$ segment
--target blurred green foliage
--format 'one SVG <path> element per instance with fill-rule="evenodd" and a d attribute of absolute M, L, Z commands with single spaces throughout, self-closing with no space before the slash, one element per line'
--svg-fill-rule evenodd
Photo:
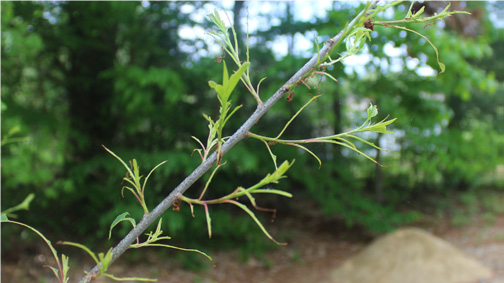
<path fill-rule="evenodd" d="M 138 219 L 143 213 L 132 197 L 120 198 L 121 180 L 125 173 L 121 165 L 101 148 L 102 143 L 125 160 L 137 159 L 143 173 L 164 160 L 169 160 L 151 176 L 146 194 L 150 210 L 199 164 L 201 158 L 191 150 L 199 147 L 190 137 L 206 140 L 207 124 L 201 113 L 216 116 L 219 110 L 215 94 L 208 86 L 208 80 L 219 80 L 223 67 L 214 61 L 221 55 L 208 52 L 207 38 L 183 38 L 180 27 L 209 29 L 210 22 L 191 17 L 189 12 L 207 8 L 208 2 L 153 2 L 147 7 L 138 2 L 2 2 L 2 137 L 12 128 L 19 127 L 18 135 L 29 139 L 2 147 L 2 207 L 14 206 L 30 193 L 36 193 L 36 198 L 29 213 L 19 215 L 22 221 L 48 232 L 70 239 L 83 237 L 90 248 L 107 236 L 109 225 L 118 214 L 125 212 Z M 280 187 L 294 193 L 293 208 L 298 199 L 313 199 L 327 216 L 344 219 L 348 225 L 362 225 L 373 232 L 382 232 L 419 218 L 415 201 L 435 194 L 450 196 L 468 189 L 503 186 L 496 170 L 498 164 L 504 164 L 503 77 L 504 38 L 492 25 L 485 13 L 476 19 L 478 32 L 473 36 L 464 34 L 448 21 L 429 26 L 418 24 L 409 27 L 428 36 L 439 49 L 440 59 L 448 67 L 442 75 L 426 75 L 418 70 L 438 70 L 434 51 L 420 36 L 391 28 L 376 27 L 366 48 L 367 63 L 354 68 L 347 60 L 326 70 L 338 80 L 338 85 L 324 77 L 317 88 L 296 87 L 293 102 L 280 101 L 253 129 L 257 134 L 275 136 L 288 119 L 315 94 L 323 94 L 286 130 L 285 139 L 340 132 L 363 122 L 369 102 L 378 105 L 380 112 L 399 118 L 393 125 L 395 136 L 379 141 L 390 151 L 380 156 L 380 163 L 391 166 L 382 170 L 382 179 L 375 178 L 375 165 L 358 155 L 334 146 L 316 146 L 309 148 L 322 158 L 322 168 L 307 154 L 291 148 L 272 147 L 279 160 L 297 160 Z M 264 77 L 260 92 L 263 100 L 278 89 L 307 59 L 305 53 L 297 51 L 295 35 L 307 35 L 311 41 L 315 31 L 320 45 L 337 32 L 358 8 L 355 3 L 335 1 L 325 17 L 306 22 L 293 20 L 290 3 L 274 3 L 279 13 L 261 15 L 268 23 L 279 17 L 279 25 L 265 26 L 250 36 L 251 77 L 254 84 Z M 253 222 L 243 213 L 222 205 L 212 212 L 214 238 L 208 242 L 203 212 L 196 209 L 193 219 L 187 206 L 179 212 L 170 211 L 164 214 L 167 234 L 184 245 L 231 247 L 246 242 L 250 250 L 259 252 L 269 245 Z M 240 186 L 248 187 L 274 168 L 266 149 L 261 142 L 245 140 L 223 156 L 228 163 L 214 179 L 208 197 L 220 196 Z M 239 126 L 255 108 L 255 102 L 240 84 L 233 103 L 244 105 L 227 124 L 227 136 Z M 289 41 L 287 55 L 278 57 L 269 46 L 279 37 Z M 188 190 L 188 197 L 199 196 L 208 175 Z M 468 2 L 466 9 L 473 12 L 486 10 L 485 2 Z M 404 17 L 409 2 L 395 10 L 395 15 L 381 15 L 384 19 Z M 378 201 L 374 195 L 377 182 L 383 189 L 383 200 Z M 114 241 L 127 232 L 128 227 L 116 227 Z M 263 206 L 286 207 L 267 198 Z M 246 27 L 242 25 L 237 35 L 244 40 Z M 376 152 L 370 149 L 367 153 L 374 157 Z M 247 17 L 242 8 L 240 16 Z"/>

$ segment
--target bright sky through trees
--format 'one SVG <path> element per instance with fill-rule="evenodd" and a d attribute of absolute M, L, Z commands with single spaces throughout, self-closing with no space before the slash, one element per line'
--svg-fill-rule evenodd
<path fill-rule="evenodd" d="M 248 27 L 249 34 L 253 34 L 258 30 L 268 30 L 270 26 L 280 24 L 280 19 L 286 11 L 288 2 L 280 2 L 250 1 L 246 3 L 246 11 L 242 20 L 242 27 Z M 295 21 L 313 21 L 317 18 L 326 18 L 327 10 L 334 8 L 338 9 L 344 2 L 324 1 L 296 1 L 290 2 L 293 15 Z M 191 39 L 201 38 L 209 45 L 210 55 L 207 50 L 197 49 L 193 46 L 186 46 L 181 42 L 182 48 L 191 49 L 196 59 L 200 56 L 218 56 L 221 50 L 217 43 L 205 34 L 207 32 L 200 26 L 192 26 L 184 25 L 179 28 L 179 34 L 182 38 Z M 394 72 L 399 72 L 404 68 L 402 60 L 397 59 L 395 64 L 389 66 L 388 62 L 374 58 L 366 47 L 360 55 L 354 56 L 345 60 L 345 72 L 350 74 L 354 71 L 361 76 L 364 72 L 364 65 L 371 62 L 380 63 L 382 68 Z M 220 2 L 209 2 L 203 5 L 202 9 L 195 10 L 193 5 L 182 6 L 181 12 L 187 15 L 196 22 L 202 23 L 206 19 L 206 15 L 220 9 L 220 3 L 228 15 L 222 14 L 222 18 L 232 19 L 234 1 L 229 0 Z M 292 51 L 295 55 L 309 57 L 313 52 L 313 40 L 319 36 L 313 31 L 308 31 L 303 34 L 295 33 L 294 38 L 295 45 Z M 423 57 L 421 61 L 415 58 L 407 58 L 405 66 L 411 69 L 417 68 L 417 73 L 422 76 L 434 76 L 437 72 L 425 64 L 427 59 Z M 288 54 L 288 37 L 279 35 L 275 40 L 266 42 L 267 47 L 273 49 L 278 60 Z M 391 44 L 386 44 L 384 52 L 391 57 L 406 56 L 406 46 L 395 47 Z M 357 6 L 359 2 L 347 2 L 344 4 Z M 144 8 L 150 6 L 149 1 L 143 1 Z M 249 42 L 254 45 L 255 41 L 252 36 Z M 379 34 L 375 32 L 371 35 L 376 38 Z M 274 16 L 270 18 L 264 16 L 266 14 Z M 403 31 L 402 38 L 407 34 Z"/>

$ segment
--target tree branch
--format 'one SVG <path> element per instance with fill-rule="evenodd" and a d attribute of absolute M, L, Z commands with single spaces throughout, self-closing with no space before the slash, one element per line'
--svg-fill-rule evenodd
<path fill-rule="evenodd" d="M 370 6 L 369 2 L 365 9 L 360 13 L 341 31 L 335 36 L 327 41 L 323 48 L 316 54 L 264 103 L 261 103 L 250 117 L 244 123 L 222 146 L 221 153 L 224 154 L 228 151 L 241 140 L 246 137 L 251 127 L 288 91 L 299 82 L 309 76 L 320 64 L 341 42 L 349 31 L 357 24 L 362 21 L 367 10 Z M 204 174 L 210 169 L 217 160 L 217 152 L 215 151 L 207 160 L 200 165 L 188 176 L 160 203 L 148 214 L 144 215 L 143 219 L 126 235 L 112 251 L 113 255 L 111 263 L 121 256 L 140 235 L 159 217 L 176 201 L 179 194 L 182 194 Z M 86 276 L 79 281 L 82 283 L 89 282 L 93 278 Z M 99 269 L 98 264 L 88 274 L 97 273 Z"/>

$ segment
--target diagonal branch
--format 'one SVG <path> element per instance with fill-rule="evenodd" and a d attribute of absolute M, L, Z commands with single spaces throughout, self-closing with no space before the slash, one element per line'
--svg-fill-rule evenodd
<path fill-rule="evenodd" d="M 320 51 L 316 54 L 300 69 L 280 88 L 265 102 L 259 105 L 254 112 L 234 134 L 221 146 L 221 155 L 228 151 L 241 140 L 247 136 L 251 127 L 287 92 L 294 86 L 315 71 L 324 60 L 342 41 L 348 33 L 355 26 L 363 21 L 365 13 L 370 6 L 369 2 L 365 9 L 360 13 L 341 31 L 334 37 L 329 39 Z M 214 165 L 217 160 L 217 152 L 214 152 L 206 161 L 201 164 L 188 176 L 160 203 L 148 214 L 144 215 L 143 219 L 126 235 L 112 251 L 113 255 L 111 263 L 121 256 L 140 235 L 177 200 L 177 196 L 182 194 Z M 99 268 L 97 264 L 88 274 L 98 273 Z M 80 280 L 81 283 L 90 282 L 91 278 L 87 276 Z"/>

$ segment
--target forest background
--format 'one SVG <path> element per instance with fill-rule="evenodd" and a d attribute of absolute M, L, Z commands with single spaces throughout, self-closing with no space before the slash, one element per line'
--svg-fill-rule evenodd
<path fill-rule="evenodd" d="M 120 196 L 124 169 L 101 145 L 105 145 L 125 160 L 137 159 L 145 171 L 166 160 L 150 178 L 146 197 L 152 205 L 163 199 L 202 160 L 193 150 L 199 146 L 190 136 L 206 139 L 208 127 L 202 113 L 213 115 L 219 111 L 209 80 L 218 80 L 222 70 L 222 50 L 206 33 L 212 26 L 206 15 L 217 9 L 225 8 L 238 33 L 239 43 L 244 46 L 248 30 L 253 82 L 262 79 L 261 93 L 267 97 L 304 64 L 317 47 L 333 35 L 363 7 L 361 2 L 325 2 L 308 17 L 298 2 L 2 2 L 1 85 L 2 99 L 2 210 L 20 203 L 30 193 L 36 194 L 28 212 L 18 212 L 18 219 L 35 227 L 52 239 L 83 242 L 94 250 L 113 244 L 129 230 L 129 226 L 119 227 L 110 241 L 106 241 L 110 224 L 117 215 L 125 211 L 138 218 L 144 213 L 133 198 Z M 298 109 L 316 94 L 323 95 L 301 113 L 286 133 L 286 137 L 335 134 L 359 125 L 365 120 L 365 109 L 372 103 L 378 105 L 381 119 L 388 115 L 399 118 L 391 127 L 395 134 L 362 136 L 389 150 L 381 153 L 361 145 L 363 151 L 388 167 L 382 168 L 353 152 L 340 147 L 319 145 L 309 148 L 322 159 L 322 167 L 310 154 L 287 147 L 272 147 L 279 160 L 297 159 L 287 176 L 278 186 L 294 195 L 292 199 L 266 197 L 259 200 L 259 205 L 277 209 L 277 222 L 294 211 L 314 209 L 327 219 L 337 219 L 373 234 L 379 234 L 421 219 L 423 215 L 449 215 L 454 225 L 464 224 L 478 213 L 502 213 L 504 182 L 504 39 L 502 27 L 502 2 L 456 2 L 451 3 L 453 9 L 470 11 L 473 15 L 456 15 L 432 25 L 417 24 L 410 27 L 427 36 L 437 47 L 447 71 L 439 75 L 435 50 L 421 36 L 396 29 L 377 27 L 362 53 L 326 70 L 338 80 L 337 84 L 324 78 L 316 88 L 297 87 L 292 101 L 281 100 L 253 129 L 260 134 L 274 136 Z M 194 219 L 188 207 L 181 206 L 180 211 L 165 212 L 163 227 L 175 244 L 203 250 L 240 247 L 244 254 L 262 253 L 273 246 L 248 216 L 233 207 L 219 206 L 212 210 L 213 237 L 208 239 L 203 211 L 196 209 Z M 264 143 L 248 140 L 237 145 L 225 156 L 228 163 L 214 178 L 208 197 L 219 196 L 241 186 L 253 185 L 274 168 Z M 244 86 L 238 85 L 235 103 L 244 105 L 227 126 L 231 134 L 256 107 Z M 34 239 L 11 225 L 2 225 L 2 258 L 10 248 L 18 248 Z M 425 2 L 425 14 L 434 14 L 446 6 L 446 2 Z M 405 3 L 383 18 L 403 18 L 410 4 Z M 189 197 L 198 197 L 209 175 L 186 192 Z M 270 226 L 271 213 L 260 213 L 260 217 Z"/>

